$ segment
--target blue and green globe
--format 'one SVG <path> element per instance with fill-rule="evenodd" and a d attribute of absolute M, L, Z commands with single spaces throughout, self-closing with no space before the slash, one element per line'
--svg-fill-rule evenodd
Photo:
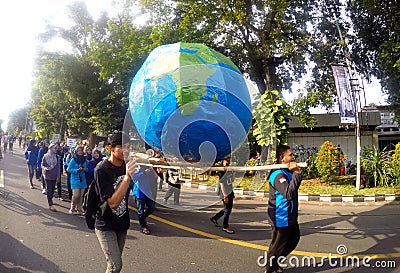
<path fill-rule="evenodd" d="M 132 81 L 129 98 L 129 108 L 132 119 L 140 135 L 147 144 L 162 151 L 166 157 L 189 162 L 196 162 L 213 163 L 221 160 L 238 149 L 245 139 L 251 124 L 252 115 L 250 95 L 245 80 L 236 65 L 228 58 L 222 54 L 202 44 L 190 43 L 176 43 L 158 47 L 152 51 Z"/>

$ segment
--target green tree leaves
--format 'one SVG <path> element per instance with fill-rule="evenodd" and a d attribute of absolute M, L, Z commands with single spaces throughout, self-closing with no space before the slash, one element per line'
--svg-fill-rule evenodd
<path fill-rule="evenodd" d="M 265 146 L 276 146 L 279 144 L 287 144 L 287 137 L 289 133 L 289 122 L 291 113 L 289 105 L 279 96 L 279 92 L 276 90 L 266 90 L 264 94 L 260 98 L 259 102 L 254 106 L 253 115 L 255 121 L 253 134 L 256 138 L 258 145 Z"/>
<path fill-rule="evenodd" d="M 141 65 L 152 45 L 150 38 L 151 27 L 136 28 L 132 22 L 132 18 L 128 13 L 124 13 L 119 17 L 111 19 L 104 15 L 95 22 L 88 13 L 84 4 L 78 2 L 70 5 L 70 12 L 72 23 L 71 27 L 66 29 L 49 26 L 50 31 L 42 35 L 48 39 L 58 35 L 71 44 L 73 52 L 69 53 L 40 51 L 36 61 L 35 79 L 31 114 L 39 129 L 45 130 L 48 134 L 59 133 L 85 137 L 91 132 L 98 134 L 106 134 L 113 129 L 121 129 L 128 104 L 128 94 L 131 81 L 134 75 Z"/>

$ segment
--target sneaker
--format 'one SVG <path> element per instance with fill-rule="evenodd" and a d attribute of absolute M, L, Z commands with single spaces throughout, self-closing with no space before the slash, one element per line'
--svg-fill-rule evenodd
<path fill-rule="evenodd" d="M 148 227 L 146 227 L 142 229 L 142 233 L 144 233 L 146 235 L 150 235 L 151 233 Z"/>
<path fill-rule="evenodd" d="M 222 230 L 229 234 L 233 234 L 236 232 L 230 228 L 222 228 Z"/>
<path fill-rule="evenodd" d="M 58 197 L 58 200 L 63 201 L 65 200 L 61 197 Z"/>
<path fill-rule="evenodd" d="M 42 189 L 42 194 L 46 194 L 46 189 Z"/>
<path fill-rule="evenodd" d="M 80 216 L 81 215 L 85 215 L 85 211 L 83 209 L 79 211 Z"/>
<path fill-rule="evenodd" d="M 56 212 L 56 208 L 55 210 L 54 206 L 49 206 L 49 210 L 55 212 Z"/>
<path fill-rule="evenodd" d="M 214 226 L 219 227 L 220 227 L 220 226 L 217 221 L 216 219 L 215 221 L 215 219 L 211 217 L 210 220 L 214 225 Z"/>
<path fill-rule="evenodd" d="M 69 212 L 69 214 L 74 214 L 74 211 L 70 209 Z"/>
<path fill-rule="evenodd" d="M 34 189 L 34 186 L 32 185 L 31 184 L 30 189 Z"/>

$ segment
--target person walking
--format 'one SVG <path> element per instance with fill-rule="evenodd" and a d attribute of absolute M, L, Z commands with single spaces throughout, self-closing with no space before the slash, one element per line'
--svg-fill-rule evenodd
<path fill-rule="evenodd" d="M 88 188 L 94 179 L 94 171 L 97 164 L 101 162 L 103 159 L 101 152 L 97 149 L 94 149 L 92 155 L 92 160 L 89 160 L 88 163 L 88 170 L 86 174 L 87 184 L 87 186 Z"/>
<path fill-rule="evenodd" d="M 233 190 L 234 174 L 232 171 L 222 171 L 218 172 L 219 180 L 218 189 L 218 193 L 223 202 L 224 208 L 209 219 L 217 227 L 219 227 L 218 220 L 223 216 L 223 226 L 222 230 L 230 234 L 234 234 L 236 232 L 229 227 L 229 218 L 232 211 L 233 206 L 234 194 Z M 230 157 L 228 157 L 223 160 L 223 166 L 227 168 L 230 164 Z"/>
<path fill-rule="evenodd" d="M 57 155 L 59 162 L 59 166 L 60 170 L 59 174 L 59 178 L 56 183 L 57 189 L 57 194 L 58 198 L 60 201 L 64 201 L 64 200 L 62 196 L 62 179 L 61 179 L 64 169 L 63 157 L 64 155 L 64 142 L 61 143 L 61 144 L 58 142 L 54 143 L 57 145 Z"/>
<path fill-rule="evenodd" d="M 128 204 L 125 198 L 127 192 L 130 187 L 131 179 L 133 175 L 135 167 L 135 160 L 133 159 L 126 164 L 124 158 L 124 154 L 122 144 L 122 132 L 114 132 L 109 136 L 107 148 L 111 154 L 109 159 L 101 161 L 95 169 L 94 176 L 94 182 L 99 194 L 101 204 L 96 215 L 95 228 L 95 232 L 105 256 L 107 264 L 106 273 L 116 273 L 121 271 L 122 267 L 122 254 L 130 224 L 130 219 L 128 209 Z"/>
<path fill-rule="evenodd" d="M 9 144 L 9 150 L 12 155 L 13 153 L 13 146 L 15 139 L 14 135 L 10 135 L 8 142 Z"/>
<path fill-rule="evenodd" d="M 174 205 L 180 206 L 180 195 L 181 185 L 179 179 L 179 173 L 177 170 L 173 169 L 168 169 L 167 172 L 167 177 L 168 189 L 165 195 L 163 200 L 163 204 L 167 204 L 169 198 L 174 194 Z"/>
<path fill-rule="evenodd" d="M 48 140 L 46 140 L 41 144 L 38 146 L 40 147 L 39 149 L 37 163 L 38 172 L 41 178 L 41 184 L 42 194 L 46 194 L 46 183 L 44 178 L 43 177 L 42 166 L 42 162 L 44 155 L 48 152 L 48 148 L 50 144 Z"/>
<path fill-rule="evenodd" d="M 67 177 L 67 181 L 68 199 L 71 200 L 72 200 L 72 192 L 70 180 L 71 180 L 71 174 L 72 173 L 68 172 L 68 166 L 73 156 L 74 150 L 75 152 L 75 147 L 71 147 L 71 149 L 65 154 L 63 159 L 64 169 L 66 173 Z"/>
<path fill-rule="evenodd" d="M 56 212 L 53 202 L 53 197 L 56 184 L 60 178 L 60 162 L 59 157 L 57 154 L 58 146 L 53 143 L 49 145 L 47 153 L 43 157 L 41 165 L 43 175 L 46 185 L 46 192 L 48 204 L 51 211 Z"/>
<path fill-rule="evenodd" d="M 268 212 L 267 216 L 272 228 L 272 236 L 270 246 L 267 255 L 267 263 L 265 273 L 279 272 L 283 271 L 277 261 L 288 255 L 295 249 L 300 239 L 300 231 L 298 223 L 298 190 L 302 180 L 299 167 L 295 161 L 295 157 L 290 147 L 286 145 L 279 145 L 276 150 L 277 163 L 282 164 L 287 164 L 287 168 L 272 171 L 268 178 L 270 186 L 268 208 Z"/>
<path fill-rule="evenodd" d="M 3 143 L 4 153 L 7 153 L 8 141 L 9 137 L 6 133 L 3 137 Z"/>
<path fill-rule="evenodd" d="M 84 211 L 82 207 L 83 199 L 84 192 L 87 186 L 85 172 L 87 172 L 87 162 L 84 156 L 83 147 L 80 146 L 75 148 L 74 154 L 72 158 L 69 163 L 67 170 L 71 174 L 70 181 L 72 192 L 71 209 L 70 207 L 69 213 L 73 215 L 76 211 L 79 214 L 84 215 Z"/>
<path fill-rule="evenodd" d="M 85 147 L 84 145 L 84 155 L 87 161 L 93 160 L 92 159 L 92 149 L 91 147 L 86 145 Z"/>
<path fill-rule="evenodd" d="M 135 198 L 139 223 L 142 231 L 146 235 L 150 235 L 151 233 L 147 223 L 146 218 L 150 215 L 155 211 L 155 198 L 153 189 L 157 184 L 157 180 L 158 176 L 155 172 L 152 167 L 141 166 L 139 172 L 135 173 L 132 179 L 134 183 L 133 186 L 133 195 Z M 155 190 L 155 195 L 157 192 Z"/>
<path fill-rule="evenodd" d="M 22 140 L 22 136 L 19 136 L 18 138 L 18 142 L 19 148 L 21 148 Z"/>
<path fill-rule="evenodd" d="M 27 163 L 28 168 L 29 178 L 30 188 L 34 190 L 33 179 L 36 172 L 37 174 L 37 160 L 39 148 L 36 145 L 36 141 L 35 139 L 31 139 L 28 146 L 25 151 L 24 155 Z"/>

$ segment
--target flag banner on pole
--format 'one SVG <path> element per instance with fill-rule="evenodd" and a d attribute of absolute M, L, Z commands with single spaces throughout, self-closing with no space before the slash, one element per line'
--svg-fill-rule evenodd
<path fill-rule="evenodd" d="M 354 103 L 353 95 L 351 91 L 350 80 L 350 76 L 348 70 L 348 68 L 342 65 L 332 65 L 332 69 L 335 81 L 335 84 L 338 96 L 339 110 L 340 114 L 341 124 L 356 124 L 356 109 Z"/>

